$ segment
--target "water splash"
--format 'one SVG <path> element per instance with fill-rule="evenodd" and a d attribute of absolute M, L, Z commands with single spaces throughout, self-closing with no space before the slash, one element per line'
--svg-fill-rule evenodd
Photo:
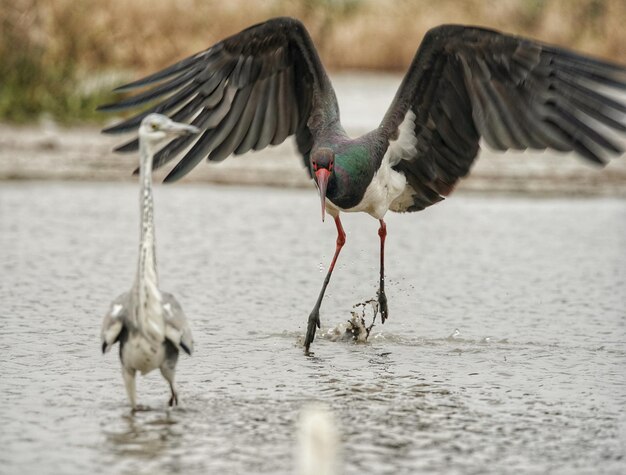
<path fill-rule="evenodd" d="M 358 343 L 366 343 L 375 324 L 376 317 L 379 312 L 379 308 L 378 301 L 374 299 L 370 299 L 356 304 L 352 307 L 356 310 L 351 311 L 351 316 L 349 320 L 341 323 L 335 327 L 328 330 L 324 336 L 331 341 L 352 341 Z M 372 315 L 372 320 L 369 326 L 366 325 L 366 314 L 368 309 L 371 309 Z"/>

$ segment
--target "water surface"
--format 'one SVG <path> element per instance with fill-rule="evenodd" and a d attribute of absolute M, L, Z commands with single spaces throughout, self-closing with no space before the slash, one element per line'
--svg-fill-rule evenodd
<path fill-rule="evenodd" d="M 0 473 L 185 473 L 293 473 L 296 423 L 303 405 L 315 400 L 331 406 L 340 427 L 344 473 L 402 474 L 427 473 L 624 473 L 626 469 L 626 201 L 608 198 L 570 199 L 459 195 L 418 214 L 388 216 L 387 287 L 391 319 L 384 325 L 376 325 L 367 345 L 336 342 L 321 335 L 314 344 L 315 357 L 303 357 L 301 344 L 306 322 L 334 248 L 334 224 L 320 222 L 319 200 L 313 190 L 283 190 L 192 185 L 156 188 L 157 253 L 162 287 L 178 296 L 191 322 L 197 350 L 192 358 L 180 357 L 177 375 L 181 407 L 167 412 L 168 388 L 157 372 L 138 380 L 138 400 L 153 410 L 130 416 L 116 352 L 101 356 L 98 327 L 111 299 L 131 286 L 135 270 L 138 228 L 137 188 L 131 184 L 3 183 L 0 187 L 0 343 L 3 404 L 0 408 Z M 320 314 L 325 331 L 347 320 L 354 304 L 375 296 L 378 270 L 377 222 L 369 217 L 349 215 L 343 219 L 348 238 Z"/>

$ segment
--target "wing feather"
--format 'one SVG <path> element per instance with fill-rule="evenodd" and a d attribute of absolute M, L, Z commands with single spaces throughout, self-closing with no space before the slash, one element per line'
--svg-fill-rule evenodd
<path fill-rule="evenodd" d="M 185 153 L 167 177 L 167 182 L 179 179 L 190 171 L 204 158 L 219 161 L 234 153 L 243 153 L 251 149 L 260 150 L 271 144 L 278 145 L 294 134 L 306 165 L 312 137 L 330 123 L 337 123 L 339 115 L 335 94 L 310 37 L 302 23 L 290 18 L 275 18 L 246 29 L 201 52 L 164 69 L 117 89 L 122 92 L 148 88 L 113 104 L 100 107 L 105 111 L 117 111 L 143 106 L 148 109 L 103 131 L 107 133 L 121 133 L 135 130 L 146 115 L 152 112 L 166 113 L 178 121 L 189 121 L 202 130 L 202 135 L 176 139 L 164 146 L 155 156 L 154 167 L 159 167 Z M 137 140 L 132 140 L 118 147 L 116 151 L 124 152 L 137 150 Z"/>
<path fill-rule="evenodd" d="M 191 356 L 194 348 L 194 343 L 191 331 L 186 317 L 180 304 L 172 294 L 166 292 L 162 292 L 163 298 L 164 314 L 166 326 L 165 330 L 166 336 L 177 348 L 182 349 Z"/>
<path fill-rule="evenodd" d="M 379 129 L 388 143 L 397 138 L 400 127 L 410 110 L 415 116 L 413 132 L 417 143 L 414 155 L 395 160 L 391 157 L 390 163 L 407 177 L 407 188 L 413 199 L 413 203 L 406 199 L 406 192 L 392 209 L 403 211 L 419 210 L 438 201 L 452 190 L 457 181 L 468 173 L 479 151 L 479 138 L 496 150 L 553 149 L 561 151 L 574 151 L 591 162 L 603 165 L 611 155 L 624 153 L 623 145 L 613 140 L 607 130 L 626 132 L 626 103 L 617 99 L 614 90 L 626 90 L 626 67 L 582 55 L 560 48 L 486 29 L 459 25 L 445 25 L 430 30 L 424 38 Z"/>
<path fill-rule="evenodd" d="M 279 82 L 277 75 L 273 75 L 269 80 L 269 85 L 267 95 L 267 102 L 263 117 L 261 129 L 259 132 L 258 140 L 254 146 L 254 150 L 261 150 L 270 144 L 275 132 L 276 128 L 278 110 L 277 103 L 277 94 Z"/>
<path fill-rule="evenodd" d="M 129 312 L 129 293 L 124 293 L 117 297 L 111 304 L 109 310 L 103 319 L 101 330 L 101 338 L 102 352 L 105 353 L 109 351 L 113 345 L 113 344 L 117 342 L 121 332 L 125 325 Z"/>
<path fill-rule="evenodd" d="M 103 133 L 114 134 L 125 133 L 136 129 L 144 118 L 151 113 L 168 113 L 172 110 L 175 109 L 190 98 L 192 98 L 196 93 L 199 86 L 193 85 L 178 92 L 166 100 L 150 107 L 144 111 L 116 125 L 103 129 Z"/>
<path fill-rule="evenodd" d="M 247 102 L 243 105 L 244 109 L 227 138 L 217 147 L 212 151 L 209 157 L 212 160 L 221 161 L 234 152 L 237 153 L 238 148 L 242 143 L 249 128 L 258 105 L 259 88 L 254 85 L 251 89 Z M 251 147 L 246 150 L 247 152 Z"/>
<path fill-rule="evenodd" d="M 258 92 L 258 96 L 256 106 L 254 109 L 254 113 L 245 135 L 240 145 L 235 150 L 235 154 L 242 154 L 252 149 L 257 141 L 263 124 L 263 120 L 269 96 L 268 93 L 270 78 L 264 78 L 255 84 L 255 88 Z"/>
<path fill-rule="evenodd" d="M 277 100 L 277 112 L 276 117 L 277 121 L 275 134 L 271 142 L 272 145 L 277 145 L 283 142 L 289 134 L 291 116 L 289 108 L 290 97 L 289 96 L 289 85 L 293 80 L 290 73 L 292 69 L 285 69 L 280 75 L 278 79 Z"/>

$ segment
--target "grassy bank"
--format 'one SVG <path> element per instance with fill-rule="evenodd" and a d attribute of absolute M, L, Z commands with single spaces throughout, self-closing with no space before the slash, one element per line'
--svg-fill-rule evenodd
<path fill-rule="evenodd" d="M 64 123 L 98 119 L 93 106 L 106 100 L 112 86 L 125 79 L 150 71 L 208 46 L 222 38 L 256 22 L 278 15 L 288 15 L 300 18 L 309 28 L 326 66 L 331 69 L 403 70 L 410 61 L 425 31 L 434 25 L 450 22 L 479 24 L 537 38 L 626 63 L 626 1 L 616 0 L 419 0 L 376 1 L 372 0 L 280 0 L 252 2 L 241 0 L 220 1 L 214 0 L 107 0 L 0 0 L 0 121 L 25 122 L 35 119 L 45 112 Z"/>

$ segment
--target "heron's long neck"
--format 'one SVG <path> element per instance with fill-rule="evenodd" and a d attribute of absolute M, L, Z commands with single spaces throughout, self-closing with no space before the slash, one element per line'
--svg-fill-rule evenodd
<path fill-rule="evenodd" d="M 149 146 L 140 142 L 140 234 L 139 257 L 135 288 L 138 297 L 137 322 L 138 327 L 151 334 L 159 340 L 162 336 L 162 318 L 158 318 L 162 311 L 161 301 L 162 297 L 158 287 L 158 279 L 155 250 L 155 236 L 153 215 L 152 168 L 153 153 Z"/>
<path fill-rule="evenodd" d="M 158 280 L 156 264 L 155 245 L 155 237 L 153 213 L 152 172 L 152 154 L 147 145 L 143 144 L 140 147 L 140 157 L 141 161 L 140 168 L 140 239 L 139 258 L 137 280 L 138 284 L 145 284 L 149 282 L 156 286 L 158 285 Z"/>

